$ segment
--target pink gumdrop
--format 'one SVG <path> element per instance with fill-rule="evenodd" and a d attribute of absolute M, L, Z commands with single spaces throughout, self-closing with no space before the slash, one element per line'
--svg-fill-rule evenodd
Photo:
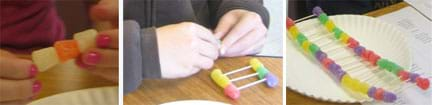
<path fill-rule="evenodd" d="M 231 99 L 235 99 L 234 100 L 239 98 L 240 96 L 240 92 L 237 88 L 237 87 L 232 84 L 230 84 L 226 87 L 225 87 L 224 91 L 225 95 L 229 96 Z"/>
<path fill-rule="evenodd" d="M 429 88 L 430 83 L 428 79 L 426 78 L 420 78 L 420 77 L 416 79 L 416 85 L 421 88 L 421 89 L 426 90 Z"/>

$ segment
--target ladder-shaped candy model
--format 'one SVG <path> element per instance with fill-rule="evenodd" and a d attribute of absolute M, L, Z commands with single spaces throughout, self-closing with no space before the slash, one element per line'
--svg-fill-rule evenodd
<path fill-rule="evenodd" d="M 91 47 L 95 47 L 95 40 L 97 35 L 97 31 L 93 29 L 90 29 L 85 31 L 74 34 L 74 39 L 72 40 L 64 40 L 55 42 L 54 47 L 50 47 L 42 49 L 32 52 L 32 59 L 39 71 L 42 72 L 47 70 L 51 68 L 60 63 L 63 63 L 67 61 L 75 58 L 79 56 L 79 54 Z"/>
<path fill-rule="evenodd" d="M 278 81 L 277 77 L 267 70 L 264 66 L 259 60 L 254 58 L 255 59 L 251 59 L 250 64 L 250 66 L 248 66 L 235 70 L 229 72 L 224 74 L 222 72 L 220 69 L 216 69 L 212 71 L 210 77 L 211 75 L 212 80 L 220 87 L 224 89 L 224 94 L 231 98 L 232 99 L 238 99 L 240 96 L 240 90 L 244 89 L 251 86 L 264 82 L 265 82 L 268 87 L 272 88 L 278 85 Z M 254 76 L 258 76 L 259 80 L 242 86 L 237 88 L 237 86 L 231 82 L 233 82 L 252 77 Z M 244 76 L 236 78 L 229 80 L 228 75 L 236 73 L 245 70 L 251 69 L 252 68 L 256 73 L 251 74 Z"/>
<path fill-rule="evenodd" d="M 320 47 L 314 43 L 308 40 L 308 38 L 302 33 L 301 33 L 295 25 L 295 22 L 289 18 L 287 18 L 286 23 L 287 28 L 289 33 L 288 35 L 291 40 L 295 43 L 295 42 L 300 46 L 298 47 L 302 48 L 305 53 L 305 54 L 309 54 L 314 58 L 325 68 L 326 68 L 327 72 L 333 76 L 336 81 L 339 82 L 342 87 L 349 93 L 353 93 L 353 95 L 368 96 L 366 97 L 372 98 L 376 100 L 382 100 L 386 102 L 394 102 L 397 98 L 397 97 L 394 93 L 375 86 L 372 86 L 351 76 L 342 69 L 341 66 L 328 57 L 326 53 L 322 51 Z"/>
<path fill-rule="evenodd" d="M 428 89 L 430 84 L 429 79 L 425 78 L 419 76 L 419 74 L 413 73 L 407 71 L 402 67 L 395 63 L 384 58 L 381 58 L 379 55 L 372 51 L 365 48 L 365 47 L 361 46 L 359 42 L 336 26 L 331 19 L 328 18 L 327 14 L 323 12 L 323 10 L 319 7 L 315 7 L 313 10 L 313 16 L 317 16 L 321 24 L 324 25 L 327 30 L 333 34 L 334 38 L 338 40 L 344 44 L 353 51 L 356 55 L 360 57 L 364 60 L 369 62 L 372 66 L 377 66 L 386 70 L 399 77 L 401 81 L 416 83 L 417 86 L 424 90 Z"/>

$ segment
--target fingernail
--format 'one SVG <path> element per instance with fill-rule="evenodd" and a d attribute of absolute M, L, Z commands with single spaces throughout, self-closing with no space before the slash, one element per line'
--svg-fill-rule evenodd
<path fill-rule="evenodd" d="M 38 74 L 38 70 L 36 66 L 33 64 L 32 64 L 29 69 L 29 78 L 33 78 Z"/>
<path fill-rule="evenodd" d="M 88 68 L 91 66 L 84 63 L 83 62 L 83 61 L 81 57 L 77 57 L 76 61 L 75 59 L 75 64 L 82 68 Z"/>
<path fill-rule="evenodd" d="M 103 35 L 98 35 L 96 41 L 98 47 L 101 48 L 108 48 L 110 43 L 111 43 L 111 39 L 108 35 L 102 34 Z"/>
<path fill-rule="evenodd" d="M 217 45 L 219 46 L 216 46 L 220 49 L 222 45 L 222 41 L 221 40 L 217 40 Z"/>
<path fill-rule="evenodd" d="M 101 59 L 101 57 L 99 53 L 95 52 L 91 52 L 87 54 L 84 56 L 84 58 L 85 62 L 83 62 L 89 65 L 95 65 L 99 63 Z"/>
<path fill-rule="evenodd" d="M 226 52 L 224 47 L 222 46 L 221 45 L 220 52 L 219 51 L 220 55 L 224 55 L 225 53 Z"/>
<path fill-rule="evenodd" d="M 41 90 L 42 86 L 40 81 L 36 80 L 33 84 L 32 88 L 33 90 L 32 89 L 33 94 L 36 94 Z"/>

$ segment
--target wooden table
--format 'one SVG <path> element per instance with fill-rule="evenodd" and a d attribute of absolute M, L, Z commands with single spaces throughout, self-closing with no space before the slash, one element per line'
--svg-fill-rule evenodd
<path fill-rule="evenodd" d="M 287 88 L 286 89 L 286 95 L 287 105 L 359 105 L 359 103 L 353 104 L 345 104 L 335 103 L 323 101 L 318 100 L 305 96 Z M 401 9 L 405 7 L 410 6 L 405 2 L 401 2 L 378 10 L 372 11 L 368 13 L 364 14 L 365 15 L 375 17 L 381 16 Z"/>
<path fill-rule="evenodd" d="M 283 73 L 282 68 L 282 59 L 280 58 L 256 57 L 274 74 L 278 77 L 279 81 L 279 85 L 274 88 L 267 88 L 265 84 L 263 83 L 241 90 L 241 97 L 235 101 L 230 99 L 223 94 L 223 90 L 219 87 L 211 80 L 210 75 L 211 70 L 203 70 L 196 74 L 190 77 L 181 79 L 167 80 L 158 79 L 150 80 L 144 80 L 138 90 L 131 93 L 125 96 L 123 101 L 125 105 L 148 105 L 159 104 L 173 101 L 186 100 L 207 100 L 218 101 L 226 103 L 246 105 L 250 104 L 261 105 L 282 105 L 282 77 Z M 249 61 L 253 57 L 239 57 L 235 58 L 224 58 L 216 60 L 214 68 L 218 68 L 225 72 L 242 67 L 247 66 Z M 238 86 L 251 82 L 258 80 L 255 76 L 235 83 Z M 255 73 L 255 72 L 251 70 L 247 70 L 240 73 L 230 76 L 230 78 L 236 77 L 248 74 Z"/>
<path fill-rule="evenodd" d="M 38 99 L 53 95 L 70 91 L 97 87 L 112 86 L 117 86 L 117 83 L 112 82 L 97 76 L 91 74 L 75 66 L 71 66 L 75 64 L 74 63 L 73 61 L 69 61 L 64 64 L 59 65 L 51 69 L 44 72 L 40 72 L 37 76 L 36 78 L 42 83 L 42 88 L 36 99 Z M 17 55 L 21 58 L 28 59 L 30 59 L 30 55 Z"/>

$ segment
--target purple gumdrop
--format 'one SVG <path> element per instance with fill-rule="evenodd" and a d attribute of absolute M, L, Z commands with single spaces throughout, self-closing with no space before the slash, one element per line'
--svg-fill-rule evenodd
<path fill-rule="evenodd" d="M 339 67 L 339 69 L 331 70 L 330 71 L 336 78 L 339 82 L 340 81 L 342 77 L 347 73 L 344 71 Z"/>
<path fill-rule="evenodd" d="M 313 8 L 313 11 L 312 11 L 315 16 L 319 16 L 322 12 L 323 14 L 323 10 L 318 6 L 317 6 Z"/>
<path fill-rule="evenodd" d="M 368 91 L 368 95 L 370 98 L 374 98 L 376 90 L 378 90 L 376 88 L 372 86 L 373 87 L 370 87 Z"/>
<path fill-rule="evenodd" d="M 335 71 L 339 69 L 341 69 L 341 68 L 338 64 L 334 63 L 332 63 L 329 67 L 330 71 Z"/>
<path fill-rule="evenodd" d="M 360 46 L 358 46 L 354 48 L 354 52 L 358 55 L 361 55 L 365 48 L 364 47 L 359 45 Z"/>
<path fill-rule="evenodd" d="M 390 92 L 384 92 L 383 97 L 384 102 L 394 102 L 397 98 L 398 97 L 394 94 Z"/>
<path fill-rule="evenodd" d="M 410 73 L 410 77 L 409 75 L 410 78 L 410 82 L 415 83 L 417 78 L 418 76 L 419 78 L 419 74 L 415 73 Z"/>
<path fill-rule="evenodd" d="M 320 61 L 321 62 L 324 58 L 328 57 L 326 56 L 328 55 L 320 50 L 316 52 L 315 55 L 316 59 Z"/>
<path fill-rule="evenodd" d="M 271 73 L 267 73 L 266 78 L 265 76 L 266 80 L 266 83 L 268 87 L 272 88 L 277 86 L 278 82 L 278 80 L 276 76 Z"/>

